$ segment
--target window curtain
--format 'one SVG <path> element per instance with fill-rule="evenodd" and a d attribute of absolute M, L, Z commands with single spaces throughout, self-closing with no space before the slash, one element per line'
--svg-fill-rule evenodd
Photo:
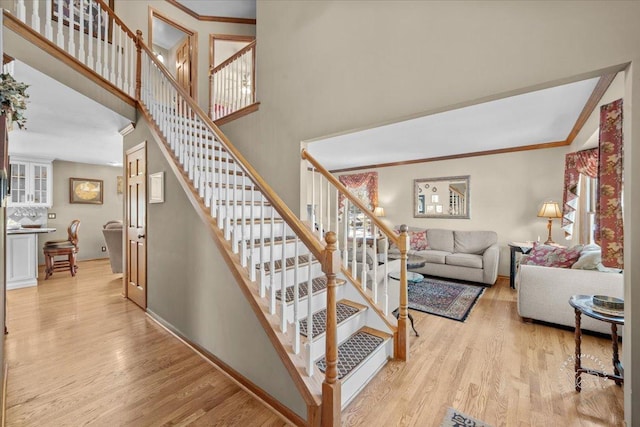
<path fill-rule="evenodd" d="M 596 221 L 596 238 L 602 249 L 602 262 L 604 266 L 623 269 L 623 214 L 622 209 L 623 173 L 623 136 L 622 125 L 623 121 L 622 110 L 622 98 L 609 104 L 602 106 L 600 112 L 599 153 L 600 159 L 598 169 L 599 188 Z"/>
<path fill-rule="evenodd" d="M 373 210 L 378 204 L 378 172 L 367 172 L 365 173 L 338 176 L 339 181 L 348 189 L 351 194 L 359 198 L 368 209 Z M 339 210 L 341 214 L 343 211 L 345 198 L 343 194 L 339 194 Z"/>
<path fill-rule="evenodd" d="M 572 239 L 574 231 L 574 226 L 579 194 L 578 187 L 580 173 L 596 179 L 598 172 L 598 164 L 599 152 L 598 148 L 588 150 L 580 151 L 566 154 L 565 161 L 564 186 L 563 203 L 563 212 L 562 227 L 568 240 Z"/>

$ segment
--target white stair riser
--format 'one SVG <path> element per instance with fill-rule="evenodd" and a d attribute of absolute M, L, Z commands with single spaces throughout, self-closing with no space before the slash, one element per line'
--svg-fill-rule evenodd
<path fill-rule="evenodd" d="M 271 250 L 272 246 L 267 242 L 262 250 L 258 244 L 254 244 L 254 248 L 252 252 L 250 249 L 245 250 L 251 267 L 265 262 L 269 262 L 272 255 L 276 261 L 277 260 L 282 259 L 284 250 L 284 258 L 293 258 L 296 254 L 296 243 L 292 241 L 293 242 L 288 242 L 284 245 L 280 244 L 280 243 L 273 245 L 273 254 Z M 300 240 L 297 244 L 298 248 L 298 256 L 309 254 L 309 251 Z"/>
<path fill-rule="evenodd" d="M 322 290 L 312 296 L 311 305 L 312 303 L 312 313 L 320 310 L 326 306 L 326 290 Z M 308 301 L 306 296 L 300 299 L 298 309 L 298 318 L 301 319 L 306 317 L 308 312 Z M 293 324 L 294 322 L 294 306 L 293 301 L 287 304 L 286 314 L 288 323 Z M 278 305 L 280 304 L 280 301 L 277 301 Z M 304 336 L 300 338 L 304 340 Z"/>
<path fill-rule="evenodd" d="M 220 217 L 224 218 L 228 217 L 233 218 L 240 218 L 251 219 L 252 210 L 253 212 L 253 219 L 270 218 L 273 207 L 269 206 L 251 205 L 221 205 Z M 280 216 L 274 212 L 275 217 L 277 218 Z"/>
<path fill-rule="evenodd" d="M 272 227 L 275 236 L 281 236 L 285 224 L 281 221 L 272 223 L 268 222 L 262 224 L 258 223 L 239 225 L 231 224 L 231 240 L 240 241 L 249 239 L 251 235 L 251 230 L 253 230 L 253 235 L 255 239 L 263 238 L 264 237 L 269 238 L 271 235 L 271 231 Z"/>
<path fill-rule="evenodd" d="M 354 371 L 350 373 L 345 380 L 342 380 L 341 399 L 341 407 L 343 408 L 351 402 L 351 401 L 379 370 L 387 363 L 389 359 L 393 357 L 393 340 L 388 340 L 379 348 L 363 363 Z"/>
<path fill-rule="evenodd" d="M 339 344 L 343 342 L 363 327 L 366 326 L 366 317 L 365 312 L 361 311 L 338 325 L 337 336 L 337 341 Z M 318 338 L 314 338 L 311 348 L 313 360 L 317 360 L 325 355 L 326 345 L 326 334 L 322 334 Z"/>
<path fill-rule="evenodd" d="M 271 281 L 271 276 L 273 276 L 273 281 L 276 290 L 281 289 L 282 271 L 280 270 L 273 274 L 265 274 L 262 277 L 259 275 L 261 281 L 263 280 L 268 291 Z M 299 270 L 297 276 L 298 284 L 309 279 L 309 266 L 304 264 Z M 324 276 L 319 263 L 314 263 L 311 267 L 311 277 L 314 278 Z M 295 273 L 293 268 L 286 270 L 285 283 L 288 286 L 294 283 Z"/>
<path fill-rule="evenodd" d="M 251 195 L 252 191 L 247 189 L 228 187 L 224 186 L 220 187 L 216 186 L 214 189 L 214 195 L 215 199 L 235 201 L 242 201 L 243 194 L 244 192 L 244 201 L 247 202 L 253 200 L 257 202 L 264 201 L 262 194 L 256 190 L 253 191 L 254 197 L 252 200 Z"/>

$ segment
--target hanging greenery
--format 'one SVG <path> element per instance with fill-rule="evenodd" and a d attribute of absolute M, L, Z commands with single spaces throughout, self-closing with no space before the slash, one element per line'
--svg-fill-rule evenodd
<path fill-rule="evenodd" d="M 26 124 L 26 119 L 23 114 L 26 109 L 26 99 L 30 97 L 26 92 L 28 85 L 21 82 L 17 82 L 9 73 L 0 73 L 0 114 L 6 115 L 9 119 L 9 121 L 17 124 L 20 129 L 24 128 Z"/>

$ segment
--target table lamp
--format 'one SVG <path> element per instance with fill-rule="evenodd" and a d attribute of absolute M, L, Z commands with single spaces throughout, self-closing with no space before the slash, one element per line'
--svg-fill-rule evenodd
<path fill-rule="evenodd" d="M 555 243 L 552 239 L 552 220 L 555 218 L 562 218 L 562 213 L 559 207 L 558 203 L 550 201 L 548 202 L 544 202 L 542 206 L 538 212 L 537 216 L 540 217 L 548 218 L 548 226 L 547 224 L 548 232 L 548 239 L 543 243 L 547 245 Z"/>

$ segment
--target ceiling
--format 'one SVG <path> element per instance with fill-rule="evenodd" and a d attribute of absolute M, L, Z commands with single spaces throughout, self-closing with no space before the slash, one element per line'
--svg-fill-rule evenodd
<path fill-rule="evenodd" d="M 175 27 L 158 18 L 154 17 L 152 23 L 152 43 L 163 48 L 164 49 L 169 50 L 185 38 L 188 35 Z"/>
<path fill-rule="evenodd" d="M 190 9 L 198 15 L 224 17 L 256 19 L 256 0 L 217 0 L 213 1 L 193 0 L 176 0 L 177 2 Z"/>
<path fill-rule="evenodd" d="M 9 154 L 14 155 L 23 155 L 85 163 L 122 166 L 123 150 L 122 137 L 119 130 L 130 124 L 129 120 L 98 103 L 19 61 L 15 60 L 13 74 L 16 80 L 27 83 L 29 98 L 25 115 L 27 119 L 26 130 L 14 129 L 10 134 Z"/>
<path fill-rule="evenodd" d="M 421 159 L 425 159 L 526 146 L 566 140 L 576 121 L 593 91 L 599 78 L 586 80 L 435 114 L 368 129 L 315 140 L 307 145 L 309 153 L 329 170 L 337 170 Z"/>

